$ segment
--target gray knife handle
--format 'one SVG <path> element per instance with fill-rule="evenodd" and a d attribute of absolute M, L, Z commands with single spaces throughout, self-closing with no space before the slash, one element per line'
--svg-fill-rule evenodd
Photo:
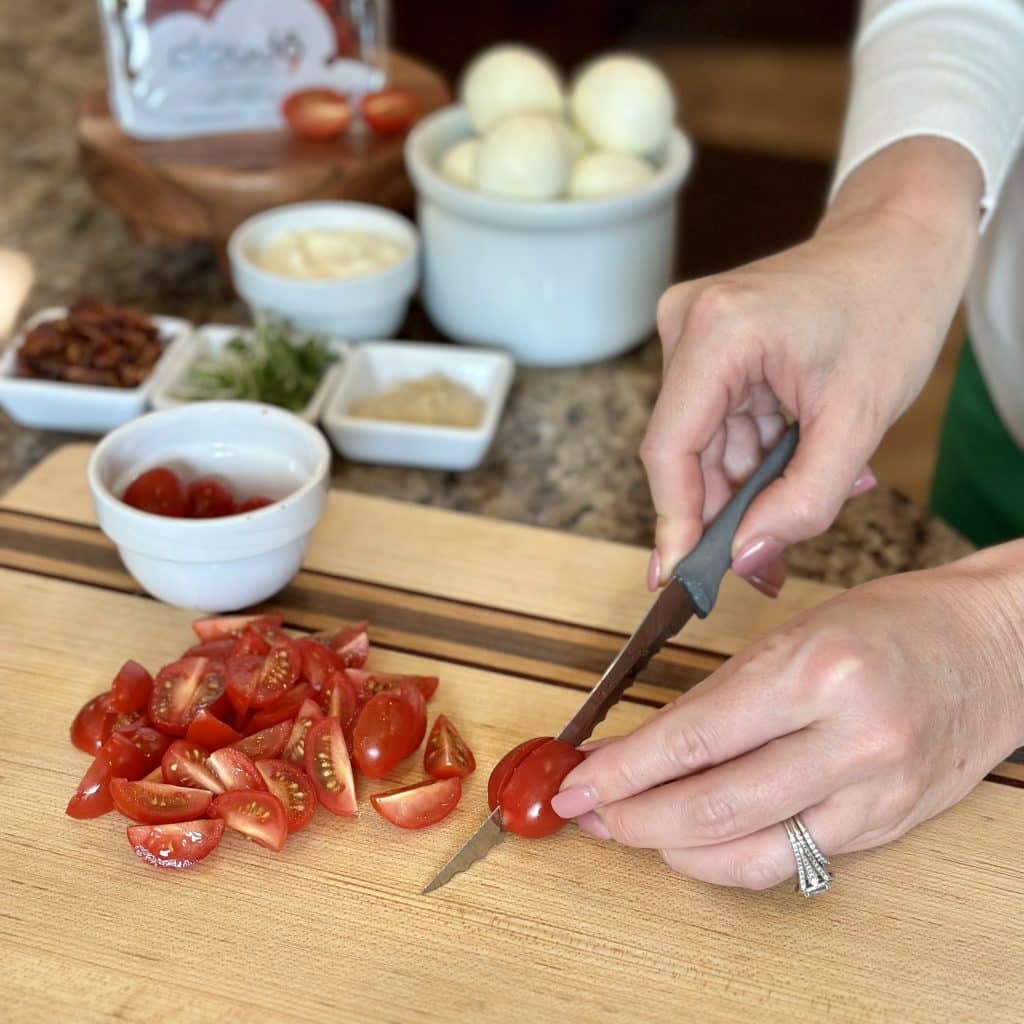
<path fill-rule="evenodd" d="M 799 440 L 799 426 L 793 423 L 758 468 L 736 493 L 709 526 L 697 546 L 674 567 L 672 575 L 686 591 L 698 616 L 702 618 L 707 616 L 716 602 L 721 582 L 732 561 L 731 546 L 740 522 L 752 501 L 767 486 L 780 477 L 791 459 Z"/>

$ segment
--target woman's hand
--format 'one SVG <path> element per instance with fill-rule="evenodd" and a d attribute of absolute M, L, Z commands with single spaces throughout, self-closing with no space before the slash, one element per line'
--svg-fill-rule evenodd
<path fill-rule="evenodd" d="M 648 584 L 653 590 L 699 539 L 704 524 L 726 503 L 734 485 L 746 478 L 781 432 L 783 408 L 801 423 L 801 443 L 783 479 L 770 486 L 749 509 L 734 540 L 734 570 L 773 596 L 785 577 L 779 556 L 785 546 L 827 530 L 847 496 L 865 491 L 875 482 L 865 465 L 887 429 L 917 395 L 934 363 L 964 287 L 974 253 L 982 180 L 974 158 L 957 144 L 934 138 L 916 138 L 888 147 L 850 176 L 815 236 L 802 245 L 728 273 L 675 285 L 664 294 L 657 313 L 663 348 L 663 383 L 641 451 L 658 519 Z"/>
<path fill-rule="evenodd" d="M 986 551 L 945 568 L 879 580 L 848 592 L 803 615 L 742 653 L 630 734 L 599 746 L 566 779 L 551 806 L 564 817 L 575 817 L 586 833 L 630 846 L 655 848 L 677 872 L 714 883 L 761 890 L 794 875 L 795 863 L 781 822 L 798 812 L 826 856 L 883 845 L 960 800 L 1024 739 L 1024 540 Z"/>

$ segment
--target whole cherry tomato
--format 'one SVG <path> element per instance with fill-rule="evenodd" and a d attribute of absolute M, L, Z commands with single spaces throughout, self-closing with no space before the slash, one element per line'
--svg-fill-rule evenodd
<path fill-rule="evenodd" d="M 157 515 L 172 517 L 183 517 L 186 513 L 186 499 L 185 490 L 179 477 L 171 470 L 165 467 L 157 467 L 143 473 L 132 481 L 122 496 L 122 502 L 142 511 Z"/>
<path fill-rule="evenodd" d="M 513 769 L 498 798 L 504 828 L 526 838 L 538 838 L 550 835 L 562 828 L 565 822 L 551 807 L 550 800 L 558 792 L 562 781 L 569 772 L 584 760 L 584 756 L 579 750 L 557 739 L 551 739 L 534 749 Z"/>
<path fill-rule="evenodd" d="M 192 518 L 214 518 L 232 515 L 236 512 L 233 496 L 228 488 L 219 480 L 214 477 L 207 476 L 198 478 L 188 486 L 186 494 L 186 515 Z"/>
<path fill-rule="evenodd" d="M 525 741 L 508 752 L 497 764 L 492 770 L 488 783 L 488 804 L 492 811 L 497 808 L 500 796 L 515 769 L 531 752 L 553 738 L 551 737 L 540 737 Z"/>

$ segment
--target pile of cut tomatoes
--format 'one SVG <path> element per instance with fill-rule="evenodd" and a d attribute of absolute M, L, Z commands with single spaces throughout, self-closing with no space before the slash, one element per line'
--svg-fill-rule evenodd
<path fill-rule="evenodd" d="M 374 780 L 385 776 L 420 747 L 427 730 L 426 705 L 438 686 L 437 677 L 389 675 L 364 670 L 370 645 L 365 622 L 333 633 L 294 638 L 283 631 L 280 615 L 203 619 L 192 625 L 199 641 L 152 677 L 140 663 L 127 661 L 106 691 L 85 703 L 70 728 L 73 745 L 94 757 L 66 811 L 73 818 L 92 818 L 116 809 L 136 823 L 127 829 L 129 844 L 142 860 L 161 867 L 188 868 L 209 855 L 230 827 L 270 850 L 282 850 L 288 835 L 309 825 L 318 804 L 332 814 L 348 818 L 358 813 L 354 771 Z M 421 829 L 449 815 L 461 799 L 461 779 L 476 769 L 473 755 L 448 718 L 438 715 L 424 749 L 425 781 L 369 797 L 374 810 L 402 829 Z"/>

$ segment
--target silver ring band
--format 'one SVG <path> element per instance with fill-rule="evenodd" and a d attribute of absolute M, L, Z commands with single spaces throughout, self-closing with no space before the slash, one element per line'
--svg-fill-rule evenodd
<path fill-rule="evenodd" d="M 799 815 L 795 815 L 783 822 L 796 863 L 798 883 L 797 891 L 808 897 L 827 891 L 831 888 L 833 878 L 828 869 L 830 862 L 819 849 Z"/>

